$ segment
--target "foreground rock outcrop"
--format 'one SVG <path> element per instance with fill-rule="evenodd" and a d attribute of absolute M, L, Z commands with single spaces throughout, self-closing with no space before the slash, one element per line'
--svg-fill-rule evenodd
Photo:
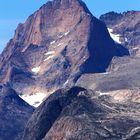
<path fill-rule="evenodd" d="M 42 140 L 40 139 L 47 140 L 86 140 L 84 139 L 91 140 L 102 140 L 106 139 L 111 140 L 125 140 L 130 138 L 130 135 L 134 134 L 135 130 L 140 126 L 140 104 L 133 102 L 131 102 L 128 100 L 124 102 L 118 102 L 108 95 L 101 95 L 92 91 L 93 90 L 87 90 L 83 88 L 78 87 L 74 87 L 70 89 L 62 89 L 57 91 L 46 100 L 34 113 L 28 123 L 23 136 L 22 140 Z"/>
<path fill-rule="evenodd" d="M 0 85 L 0 140 L 7 140 L 11 139 L 12 140 L 21 139 L 21 136 L 28 120 L 31 116 L 34 110 L 34 108 L 30 106 L 18 96 L 16 92 L 7 85 Z"/>

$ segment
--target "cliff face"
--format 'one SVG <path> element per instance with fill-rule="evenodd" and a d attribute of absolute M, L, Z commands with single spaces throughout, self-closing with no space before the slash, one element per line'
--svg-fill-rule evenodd
<path fill-rule="evenodd" d="M 44 4 L 41 8 L 28 18 L 24 24 L 19 24 L 18 28 L 16 29 L 14 37 L 10 41 L 1 56 L 0 65 L 0 79 L 1 83 L 9 83 L 12 88 L 16 91 L 22 96 L 23 94 L 30 95 L 41 93 L 48 95 L 55 90 L 63 86 L 66 86 L 68 82 L 70 86 L 73 85 L 81 75 L 83 73 L 89 73 L 104 72 L 110 63 L 114 56 L 118 56 L 129 55 L 128 51 L 124 47 L 120 45 L 115 43 L 111 38 L 104 23 L 94 17 L 89 11 L 84 3 L 80 0 L 55 0 Z"/>

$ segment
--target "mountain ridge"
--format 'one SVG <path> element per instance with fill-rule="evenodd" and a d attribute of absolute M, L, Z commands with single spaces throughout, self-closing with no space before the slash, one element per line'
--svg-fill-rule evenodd
<path fill-rule="evenodd" d="M 100 19 L 104 22 L 105 22 L 109 29 L 110 28 L 111 28 L 115 34 L 119 34 L 120 35 L 120 39 L 122 43 L 122 45 L 126 46 L 126 49 L 127 47 L 129 51 L 131 56 L 134 56 L 139 57 L 139 47 L 140 49 L 139 43 L 140 45 L 139 38 L 140 40 L 139 36 L 140 30 L 139 32 L 140 22 L 140 15 L 139 11 L 128 11 L 126 12 L 120 13 L 110 12 L 112 13 L 107 13 L 101 16 Z"/>

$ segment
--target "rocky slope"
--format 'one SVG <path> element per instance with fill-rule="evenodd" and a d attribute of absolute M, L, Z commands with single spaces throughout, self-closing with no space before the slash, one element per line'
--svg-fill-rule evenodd
<path fill-rule="evenodd" d="M 10 139 L 12 140 L 21 139 L 21 136 L 23 132 L 25 126 L 28 120 L 32 113 L 33 113 L 34 109 L 30 106 L 18 96 L 16 92 L 7 85 L 0 85 L 0 140 L 6 140 Z"/>
<path fill-rule="evenodd" d="M 40 139 L 47 140 L 86 140 L 84 139 L 91 140 L 126 140 L 130 139 L 131 135 L 133 135 L 139 131 L 140 121 L 140 104 L 133 102 L 131 102 L 128 100 L 124 102 L 122 101 L 119 102 L 108 95 L 101 95 L 92 91 L 93 90 L 87 90 L 83 88 L 78 87 L 74 87 L 70 89 L 62 89 L 57 91 L 46 100 L 35 112 L 28 123 L 23 136 L 22 140 L 42 140 Z"/>
<path fill-rule="evenodd" d="M 121 44 L 126 46 L 129 50 L 130 54 L 133 56 L 140 56 L 140 11 L 127 11 L 129 12 L 120 13 L 110 12 L 101 16 L 100 19 L 105 22 L 108 28 L 112 29 L 112 31 L 113 33 L 118 35 L 120 39 Z"/>
<path fill-rule="evenodd" d="M 0 79 L 1 83 L 9 83 L 12 88 L 24 99 L 32 105 L 37 106 L 42 102 L 43 98 L 47 96 L 54 91 L 59 88 L 67 85 L 68 82 L 72 86 L 82 74 L 87 73 L 104 72 L 109 65 L 111 61 L 114 56 L 120 56 L 129 55 L 128 50 L 119 44 L 115 43 L 110 36 L 107 29 L 105 24 L 99 20 L 94 17 L 87 8 L 85 4 L 80 0 L 55 0 L 51 2 L 48 2 L 32 15 L 28 18 L 24 24 L 19 24 L 18 28 L 16 29 L 14 37 L 10 41 L 1 56 L 0 63 Z M 38 96 L 40 93 L 43 97 L 37 100 L 32 103 L 29 101 L 27 99 L 34 95 Z"/>

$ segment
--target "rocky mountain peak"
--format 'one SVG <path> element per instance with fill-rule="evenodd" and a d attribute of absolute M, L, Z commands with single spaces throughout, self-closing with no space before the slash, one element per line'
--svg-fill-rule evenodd
<path fill-rule="evenodd" d="M 47 47 L 51 41 L 56 40 L 58 36 L 61 37 L 63 33 L 64 34 L 68 33 L 69 31 L 67 30 L 74 30 L 74 27 L 78 25 L 84 17 L 89 18 L 90 14 L 91 15 L 85 4 L 80 0 L 53 0 L 55 1 L 50 1 L 45 4 L 38 10 L 30 16 L 29 17 L 23 24 L 19 24 L 15 32 L 14 38 L 10 40 L 10 41 L 2 54 L 3 55 L 8 51 L 8 56 L 3 56 L 4 62 L 4 60 L 8 60 L 8 59 L 12 54 L 15 50 L 19 50 L 21 52 L 25 52 L 27 48 L 31 45 L 41 46 L 45 46 Z"/>
<path fill-rule="evenodd" d="M 120 39 L 122 45 L 124 45 L 129 51 L 131 56 L 135 56 L 139 57 L 140 55 L 140 35 L 139 37 L 140 31 L 140 12 L 138 11 L 129 11 L 121 13 L 110 12 L 103 15 L 99 18 L 104 22 L 105 22 L 108 28 L 112 29 L 113 33 L 118 35 Z"/>
<path fill-rule="evenodd" d="M 40 104 L 42 101 L 42 97 L 47 96 L 54 91 L 60 87 L 65 86 L 69 86 L 74 85 L 80 76 L 84 73 L 94 73 L 105 72 L 114 56 L 118 56 L 129 55 L 127 49 L 112 40 L 104 23 L 93 16 L 89 11 L 83 1 L 79 0 L 53 0 L 55 1 L 48 2 L 44 5 L 27 19 L 24 24 L 19 24 L 16 30 L 14 37 L 10 41 L 5 49 L 2 54 L 0 62 L 1 67 L 0 75 L 0 79 L 1 83 L 9 83 L 12 88 L 18 93 L 19 93 L 22 98 L 26 100 L 35 96 L 42 95 L 40 99 L 34 100 L 31 104 L 29 99 L 28 103 L 32 105 Z"/>
<path fill-rule="evenodd" d="M 67 31 L 67 28 L 73 28 L 86 14 L 90 13 L 86 6 L 82 1 L 78 0 L 56 0 L 45 3 L 41 8 L 28 18 L 24 24 L 20 24 L 16 31 L 14 39 L 13 39 L 16 43 L 21 44 L 25 47 L 23 50 L 23 52 L 25 48 L 31 44 L 37 45 L 39 46 L 44 45 L 45 42 L 49 41 L 57 34 L 61 34 Z M 52 28 L 54 28 L 52 33 Z M 46 38 L 47 35 L 48 38 Z"/>

